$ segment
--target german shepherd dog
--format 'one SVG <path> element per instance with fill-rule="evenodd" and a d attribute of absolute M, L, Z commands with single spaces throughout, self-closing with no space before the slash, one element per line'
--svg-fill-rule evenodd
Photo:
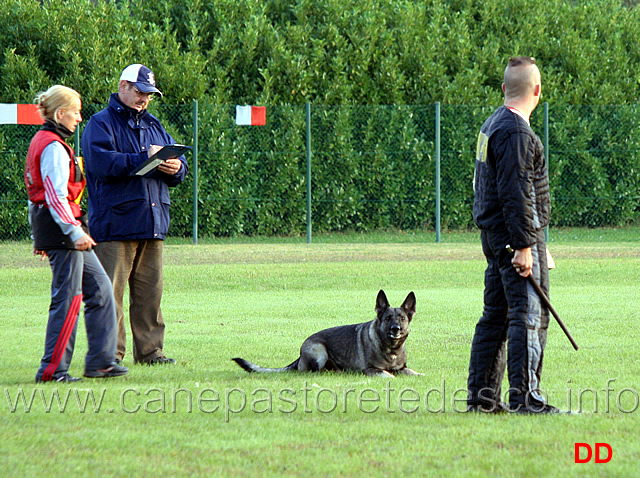
<path fill-rule="evenodd" d="M 232 358 L 238 365 L 248 372 L 257 372 L 261 373 L 297 371 L 302 372 L 327 370 L 340 371 L 348 370 L 362 372 L 368 375 L 390 377 L 400 374 L 411 375 L 424 375 L 406 367 L 407 355 L 404 345 L 410 330 L 410 323 L 415 313 L 416 298 L 413 292 L 409 293 L 401 307 L 391 308 L 383 290 L 379 290 L 375 308 L 377 315 L 375 320 L 363 323 L 334 327 L 317 332 L 306 339 L 301 346 L 300 357 L 288 366 L 281 368 L 264 368 L 240 358 Z"/>

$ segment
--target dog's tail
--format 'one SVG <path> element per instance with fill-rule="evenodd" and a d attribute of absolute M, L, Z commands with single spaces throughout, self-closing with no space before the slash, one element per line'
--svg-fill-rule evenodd
<path fill-rule="evenodd" d="M 261 367 L 246 360 L 241 358 L 233 358 L 232 360 L 236 362 L 243 369 L 248 372 L 265 373 L 275 373 L 282 372 L 297 371 L 298 369 L 299 358 L 288 366 L 281 368 L 267 368 Z"/>

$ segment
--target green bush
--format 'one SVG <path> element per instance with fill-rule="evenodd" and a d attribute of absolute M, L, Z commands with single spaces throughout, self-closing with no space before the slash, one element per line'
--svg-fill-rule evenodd
<path fill-rule="evenodd" d="M 301 234 L 306 225 L 306 209 L 304 104 L 312 103 L 313 195 L 312 215 L 315 231 L 434 228 L 435 222 L 435 150 L 434 103 L 442 103 L 441 182 L 442 227 L 471 228 L 473 156 L 477 131 L 486 117 L 501 101 L 502 72 L 508 57 L 523 54 L 536 56 L 543 75 L 543 100 L 551 104 L 549 157 L 554 225 L 593 226 L 628 224 L 637 220 L 640 205 L 639 138 L 637 100 L 640 95 L 640 10 L 634 1 L 489 0 L 485 1 L 339 0 L 65 0 L 5 0 L 0 25 L 0 103 L 30 103 L 38 91 L 60 82 L 81 91 L 86 119 L 105 104 L 125 65 L 139 61 L 151 67 L 165 96 L 151 107 L 177 141 L 192 142 L 192 101 L 199 101 L 199 225 L 201 235 Z M 30 135 L 12 140 L 12 127 L 0 127 L 0 147 L 4 160 L 0 170 L 2 236 L 19 237 L 25 230 L 24 191 L 20 175 Z M 194 174 L 172 192 L 172 235 L 191 235 Z M 269 108 L 267 128 L 240 128 L 233 125 L 234 104 L 266 104 Z M 532 118 L 535 130 L 542 136 L 543 116 L 540 107 Z"/>
<path fill-rule="evenodd" d="M 54 82 L 66 83 L 82 92 L 86 103 L 104 103 L 124 65 L 140 61 L 152 67 L 172 104 L 209 99 L 217 104 L 303 104 L 307 102 L 332 105 L 397 104 L 499 104 L 502 71 L 507 58 L 521 53 L 536 56 L 543 72 L 543 98 L 553 104 L 625 104 L 637 101 L 639 94 L 640 51 L 635 46 L 640 33 L 640 9 L 610 0 L 565 1 L 553 0 L 424 1 L 398 0 L 301 0 L 138 0 L 134 1 L 76 0 L 63 1 L 5 0 L 0 26 L 0 97 L 5 101 L 30 101 L 36 92 Z"/>

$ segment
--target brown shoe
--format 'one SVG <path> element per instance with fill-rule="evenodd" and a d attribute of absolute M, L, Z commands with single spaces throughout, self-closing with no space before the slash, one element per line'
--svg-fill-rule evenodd
<path fill-rule="evenodd" d="M 140 362 L 150 366 L 153 365 L 159 365 L 176 364 L 176 360 L 171 358 L 168 358 L 164 356 L 160 356 L 152 359 L 147 360 Z"/>

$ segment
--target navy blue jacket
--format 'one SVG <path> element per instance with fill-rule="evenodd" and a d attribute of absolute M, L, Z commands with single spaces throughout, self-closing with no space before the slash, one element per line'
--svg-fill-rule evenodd
<path fill-rule="evenodd" d="M 537 232 L 548 225 L 550 216 L 550 192 L 543 144 L 524 119 L 502 105 L 484 123 L 478 136 L 474 184 L 475 194 L 473 212 L 474 221 L 480 229 L 491 231 L 508 231 L 510 238 L 510 244 L 515 250 L 535 245 Z"/>
<path fill-rule="evenodd" d="M 183 166 L 174 177 L 155 170 L 142 177 L 128 174 L 148 159 L 149 145 L 163 145 L 175 143 L 164 129 L 157 118 L 145 110 L 139 112 L 123 105 L 115 92 L 110 98 L 107 108 L 93 115 L 84 130 L 81 142 L 87 180 L 90 235 L 98 242 L 138 239 L 164 239 L 168 231 L 170 219 L 169 212 L 170 201 L 169 188 L 177 185 L 183 181 L 189 170 L 184 156 L 179 157 Z"/>

